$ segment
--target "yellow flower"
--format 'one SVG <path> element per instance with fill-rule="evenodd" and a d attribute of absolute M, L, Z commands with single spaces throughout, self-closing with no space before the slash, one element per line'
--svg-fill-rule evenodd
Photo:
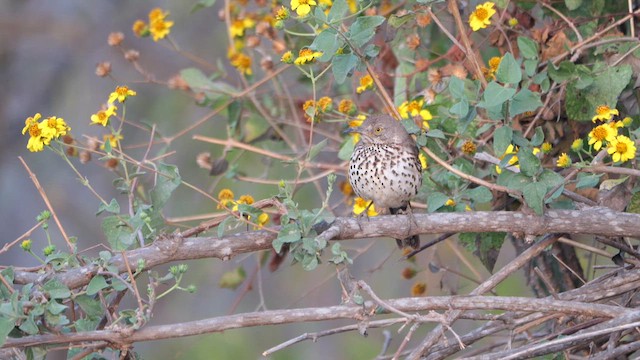
<path fill-rule="evenodd" d="M 469 23 L 473 31 L 477 31 L 486 27 L 491 24 L 490 18 L 497 12 L 494 8 L 495 4 L 492 2 L 484 2 L 486 3 L 477 6 L 475 11 L 471 14 L 469 19 Z"/>
<path fill-rule="evenodd" d="M 156 7 L 150 11 L 148 15 L 149 19 L 150 22 L 159 21 L 161 21 L 165 19 L 169 14 L 168 10 L 166 12 L 161 9 L 162 8 Z"/>
<path fill-rule="evenodd" d="M 378 213 L 375 209 L 375 205 L 370 201 L 368 201 L 359 197 L 356 197 L 354 201 L 353 210 L 354 215 L 359 215 L 363 212 L 368 208 L 367 212 L 367 216 L 372 217 L 376 216 L 379 214 Z"/>
<path fill-rule="evenodd" d="M 428 121 L 433 119 L 432 115 L 427 109 L 423 109 L 424 103 L 424 99 L 419 99 L 421 100 L 406 101 L 400 105 L 398 109 L 402 118 L 407 119 L 411 116 L 411 117 L 415 117 L 420 116 L 423 121 L 423 128 L 429 129 Z"/>
<path fill-rule="evenodd" d="M 33 117 L 28 117 L 25 121 L 25 125 L 22 131 L 23 136 L 28 130 L 30 130 L 31 126 L 38 123 L 39 119 L 41 118 L 41 114 L 40 113 L 36 113 Z"/>
<path fill-rule="evenodd" d="M 58 118 L 54 116 L 48 118 L 42 122 L 43 127 L 42 128 L 43 133 L 52 138 L 57 138 L 66 135 L 71 129 L 62 118 Z"/>
<path fill-rule="evenodd" d="M 628 137 L 623 135 L 619 135 L 610 142 L 608 147 L 607 152 L 611 155 L 614 162 L 624 162 L 635 158 L 636 148 L 634 142 Z"/>
<path fill-rule="evenodd" d="M 473 155 L 476 153 L 477 149 L 477 147 L 472 141 L 468 140 L 464 142 L 461 148 L 462 152 L 468 155 Z"/>
<path fill-rule="evenodd" d="M 290 4 L 293 11 L 294 9 L 298 15 L 298 16 L 305 17 L 308 15 L 311 10 L 311 6 L 313 6 L 317 5 L 316 1 L 314 0 L 291 0 Z"/>
<path fill-rule="evenodd" d="M 114 92 L 113 92 L 109 95 L 108 102 L 110 104 L 114 103 L 116 99 L 121 103 L 122 103 L 130 96 L 136 96 L 137 94 L 135 91 L 131 90 L 126 86 L 117 86 Z"/>
<path fill-rule="evenodd" d="M 519 23 L 519 21 L 515 18 L 510 18 L 508 21 L 508 25 L 512 27 L 514 27 L 518 25 Z"/>
<path fill-rule="evenodd" d="M 294 63 L 293 62 L 293 55 L 291 51 L 286 51 L 281 58 L 281 62 L 288 64 Z"/>
<path fill-rule="evenodd" d="M 563 168 L 565 168 L 571 166 L 572 162 L 570 158 L 566 153 L 562 153 L 559 157 L 556 163 L 557 166 Z"/>
<path fill-rule="evenodd" d="M 571 149 L 571 150 L 575 152 L 579 152 L 583 147 L 584 142 L 583 141 L 580 137 L 572 142 Z"/>
<path fill-rule="evenodd" d="M 238 205 L 241 204 L 245 204 L 250 205 L 254 203 L 254 200 L 252 196 L 250 195 L 243 195 L 236 201 L 238 202 L 234 202 L 234 206 L 232 207 L 232 211 L 238 211 Z"/>
<path fill-rule="evenodd" d="M 502 58 L 500 57 L 492 57 L 489 61 L 488 63 L 490 67 L 491 72 L 494 73 L 496 72 L 501 62 Z"/>
<path fill-rule="evenodd" d="M 258 228 L 262 228 L 269 220 L 269 216 L 268 214 L 263 212 L 263 213 L 258 216 L 257 222 Z"/>
<path fill-rule="evenodd" d="M 344 100 L 341 100 L 338 106 L 338 111 L 345 114 L 349 115 L 353 115 L 356 111 L 357 110 L 352 100 L 346 99 L 342 99 Z"/>
<path fill-rule="evenodd" d="M 447 206 L 455 206 L 456 204 L 455 200 L 450 198 L 450 199 L 447 200 L 444 205 Z"/>
<path fill-rule="evenodd" d="M 623 125 L 628 127 L 629 126 L 632 124 L 633 120 L 631 117 L 625 117 L 622 121 Z"/>
<path fill-rule="evenodd" d="M 588 144 L 593 146 L 596 151 L 599 151 L 602 147 L 604 143 L 613 141 L 617 135 L 617 128 L 608 124 L 603 124 L 596 127 L 588 134 L 589 140 Z"/>
<path fill-rule="evenodd" d="M 507 166 L 512 166 L 519 167 L 519 165 L 517 165 L 518 159 L 517 155 L 516 155 L 518 151 L 518 148 L 513 146 L 514 145 L 510 144 L 503 155 L 500 158 L 501 160 L 505 158 L 506 156 L 511 154 L 513 155 L 509 160 Z M 496 173 L 501 174 L 502 170 L 499 165 L 495 165 Z"/>
<path fill-rule="evenodd" d="M 362 115 L 358 115 L 357 119 L 351 120 L 348 125 L 352 128 L 359 127 L 363 122 L 366 118 L 366 116 Z M 358 143 L 360 139 L 360 134 L 352 131 L 351 135 L 353 139 L 354 144 Z"/>
<path fill-rule="evenodd" d="M 592 118 L 592 122 L 596 123 L 596 120 L 606 121 L 610 119 L 615 115 L 619 115 L 619 111 L 616 109 L 611 109 L 609 106 L 605 105 L 601 105 L 596 108 L 596 115 Z"/>
<path fill-rule="evenodd" d="M 166 12 L 159 8 L 154 8 L 149 14 L 149 31 L 153 37 L 153 40 L 157 42 L 157 41 L 166 37 L 170 33 L 170 29 L 174 24 L 174 22 L 165 20 L 169 13 L 167 10 Z"/>
<path fill-rule="evenodd" d="M 43 150 L 45 145 L 49 145 L 52 137 L 44 136 L 42 129 L 43 129 L 43 123 L 34 123 L 29 126 L 28 130 L 30 137 L 27 145 L 27 149 L 32 152 L 38 152 Z"/>
<path fill-rule="evenodd" d="M 372 76 L 368 74 L 359 79 L 360 86 L 358 87 L 357 88 L 357 93 L 359 94 L 365 91 L 373 88 L 374 82 Z"/>
<path fill-rule="evenodd" d="M 420 153 L 419 155 L 419 159 L 422 167 L 423 172 L 426 168 L 427 170 L 428 165 L 426 156 L 422 153 Z"/>
<path fill-rule="evenodd" d="M 232 22 L 230 26 L 230 32 L 233 38 L 234 37 L 241 37 L 243 36 L 246 29 L 254 28 L 256 24 L 255 21 L 249 18 L 245 18 L 243 19 L 237 19 Z"/>
<path fill-rule="evenodd" d="M 110 105 L 107 110 L 101 110 L 99 111 L 95 114 L 91 115 L 91 125 L 95 125 L 99 124 L 103 126 L 107 126 L 108 123 L 111 116 L 115 116 L 116 114 L 117 107 L 113 105 Z"/>
<path fill-rule="evenodd" d="M 322 112 L 324 112 L 332 110 L 332 99 L 329 97 L 327 97 L 326 96 L 321 98 L 317 101 L 317 105 L 318 109 Z"/>
<path fill-rule="evenodd" d="M 552 150 L 553 146 L 549 142 L 545 142 L 541 145 L 541 149 L 543 153 L 548 153 Z"/>
<path fill-rule="evenodd" d="M 251 67 L 252 59 L 248 56 L 242 53 L 233 53 L 230 57 L 230 61 L 231 65 L 235 67 L 240 73 L 247 75 L 251 75 L 252 71 Z"/>
<path fill-rule="evenodd" d="M 304 116 L 305 116 L 307 122 L 312 122 L 313 119 L 318 112 L 318 108 L 315 105 L 315 104 L 314 100 L 308 100 L 304 102 L 302 107 L 304 112 Z M 313 114 L 314 115 L 309 115 L 308 109 L 312 107 L 314 107 Z"/>
<path fill-rule="evenodd" d="M 218 195 L 219 204 L 218 204 L 217 208 L 220 209 L 224 208 L 225 206 L 228 207 L 234 203 L 233 198 L 234 200 L 234 194 L 230 189 L 226 188 L 220 191 Z"/>
<path fill-rule="evenodd" d="M 135 36 L 139 37 L 148 36 L 149 34 L 149 28 L 146 23 L 142 20 L 139 19 L 134 22 L 132 26 L 132 30 Z"/>
<path fill-rule="evenodd" d="M 294 64 L 298 65 L 302 65 L 314 62 L 316 58 L 317 58 L 323 55 L 323 53 L 318 51 L 313 51 L 307 48 L 306 48 L 299 50 L 299 56 L 294 60 Z M 295 1 L 297 0 L 293 0 L 291 1 Z"/>
<path fill-rule="evenodd" d="M 106 134 L 108 135 L 103 135 L 103 143 L 100 147 L 100 149 L 104 150 L 105 148 L 106 143 L 109 142 L 109 143 L 112 149 L 113 148 L 117 147 L 119 140 L 123 140 L 123 136 L 119 134 L 118 135 L 110 134 Z"/>
<path fill-rule="evenodd" d="M 347 0 L 347 5 L 348 3 L 349 10 L 352 14 L 357 12 L 358 8 L 357 0 Z"/>

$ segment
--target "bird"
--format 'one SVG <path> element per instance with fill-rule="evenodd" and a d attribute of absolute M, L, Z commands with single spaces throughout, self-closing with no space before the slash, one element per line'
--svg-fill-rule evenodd
<path fill-rule="evenodd" d="M 356 145 L 350 159 L 348 176 L 350 184 L 357 196 L 373 203 L 378 210 L 387 209 L 392 214 L 409 213 L 414 221 L 409 201 L 417 195 L 422 183 L 422 169 L 417 146 L 415 141 L 400 122 L 386 114 L 377 114 L 366 118 L 359 127 L 349 128 L 346 132 L 360 134 L 360 140 Z M 420 242 L 418 234 L 402 239 L 396 239 L 399 248 L 411 247 L 415 249 L 419 248 Z"/>

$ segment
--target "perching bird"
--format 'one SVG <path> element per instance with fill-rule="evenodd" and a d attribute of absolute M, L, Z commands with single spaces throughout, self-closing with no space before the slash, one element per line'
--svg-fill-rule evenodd
<path fill-rule="evenodd" d="M 372 201 L 377 209 L 389 209 L 391 215 L 406 211 L 410 200 L 415 197 L 422 183 L 422 168 L 415 140 L 408 133 L 402 124 L 387 114 L 369 116 L 360 127 L 350 129 L 347 131 L 361 134 L 361 139 L 356 146 L 350 160 L 349 169 L 349 181 L 357 196 Z M 395 239 L 400 248 L 410 246 L 416 250 L 419 246 L 419 236 L 415 235 L 404 239 Z"/>

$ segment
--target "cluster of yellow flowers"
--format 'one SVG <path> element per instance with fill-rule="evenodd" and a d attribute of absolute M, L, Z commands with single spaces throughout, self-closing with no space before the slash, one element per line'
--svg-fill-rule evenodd
<path fill-rule="evenodd" d="M 158 41 L 165 38 L 170 33 L 170 29 L 174 24 L 174 22 L 166 20 L 169 14 L 169 11 L 164 11 L 160 8 L 154 8 L 148 13 L 149 22 L 147 23 L 141 19 L 135 21 L 132 27 L 134 34 L 139 37 L 145 37 L 151 35 L 154 41 Z"/>
<path fill-rule="evenodd" d="M 605 146 L 607 151 L 613 161 L 622 163 L 634 159 L 636 155 L 636 147 L 634 141 L 625 135 L 619 134 L 619 129 L 623 128 L 631 124 L 632 119 L 627 117 L 620 121 L 613 120 L 614 116 L 619 116 L 619 111 L 606 105 L 601 105 L 596 108 L 596 113 L 591 122 L 601 121 L 605 123 L 596 126 L 588 133 L 588 145 L 592 146 L 594 150 L 599 151 Z M 571 167 L 572 161 L 568 154 L 562 153 L 555 164 L 559 167 Z M 582 151 L 584 144 L 583 139 L 576 139 L 571 146 L 572 151 L 578 153 Z"/>
<path fill-rule="evenodd" d="M 109 123 L 109 121 L 112 116 L 117 116 L 116 112 L 117 108 L 114 104 L 116 100 L 122 104 L 129 96 L 135 96 L 138 94 L 126 86 L 117 86 L 115 90 L 110 94 L 108 99 L 106 108 L 100 110 L 96 113 L 91 116 L 91 125 L 101 125 L 105 128 Z"/>
<path fill-rule="evenodd" d="M 240 196 L 238 200 L 235 200 L 234 192 L 226 187 L 219 192 L 218 197 L 219 202 L 217 208 L 222 209 L 226 208 L 234 211 L 238 211 L 240 204 L 250 205 L 254 203 L 254 198 L 250 195 L 244 195 Z M 264 226 L 269 220 L 269 214 L 262 212 L 258 217 L 256 225 L 260 228 Z M 251 220 L 250 215 L 247 219 Z"/>
<path fill-rule="evenodd" d="M 310 64 L 316 61 L 315 60 L 323 55 L 323 53 L 318 51 L 314 51 L 308 48 L 302 48 L 299 52 L 297 59 L 293 59 L 293 55 L 291 51 L 288 51 L 284 53 L 281 59 L 282 62 L 289 64 L 293 63 L 297 65 L 301 65 Z"/>
<path fill-rule="evenodd" d="M 50 145 L 51 141 L 67 134 L 72 129 L 65 123 L 64 119 L 53 116 L 47 118 L 40 122 L 41 113 L 37 113 L 32 117 L 28 117 L 25 121 L 25 125 L 22 131 L 23 135 L 28 132 L 30 137 L 27 145 L 27 149 L 32 152 L 38 152 L 43 150 L 45 145 L 46 146 Z"/>

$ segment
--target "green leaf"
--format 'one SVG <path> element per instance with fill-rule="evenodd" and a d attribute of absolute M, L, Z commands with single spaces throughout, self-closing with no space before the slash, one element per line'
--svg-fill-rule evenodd
<path fill-rule="evenodd" d="M 351 73 L 358 63 L 358 57 L 352 54 L 339 54 L 334 57 L 332 61 L 332 68 L 333 74 L 337 84 L 341 84 L 345 81 L 347 76 Z"/>
<path fill-rule="evenodd" d="M 92 278 L 87 287 L 86 294 L 90 296 L 94 295 L 103 289 L 109 287 L 104 277 L 100 275 L 97 275 Z"/>
<path fill-rule="evenodd" d="M 204 8 L 213 6 L 215 4 L 216 0 L 199 0 L 193 7 L 191 10 L 191 13 L 193 13 Z"/>
<path fill-rule="evenodd" d="M 528 111 L 533 111 L 539 108 L 542 104 L 540 98 L 540 94 L 533 92 L 526 88 L 520 90 L 513 98 L 510 105 L 510 115 L 515 116 L 524 113 Z"/>
<path fill-rule="evenodd" d="M 443 131 L 438 129 L 431 129 L 433 130 L 429 130 L 426 134 L 427 137 L 443 139 L 444 141 L 446 138 L 446 137 Z"/>
<path fill-rule="evenodd" d="M 452 76 L 450 79 L 448 88 L 451 94 L 454 99 L 465 99 L 464 94 L 465 86 L 464 81 L 456 76 Z"/>
<path fill-rule="evenodd" d="M 337 19 L 340 20 L 345 14 L 348 9 L 348 5 L 346 1 L 347 0 L 335 0 L 332 4 L 329 13 L 327 17 L 327 21 L 331 23 L 332 22 Z"/>
<path fill-rule="evenodd" d="M 117 214 L 120 212 L 120 207 L 116 199 L 112 199 L 110 203 L 108 205 L 102 204 L 100 204 L 98 211 L 95 216 L 101 215 L 100 214 L 105 211 L 112 213 Z"/>
<path fill-rule="evenodd" d="M 493 138 L 494 143 L 493 144 L 494 150 L 494 154 L 500 158 L 505 152 L 512 141 L 513 135 L 513 128 L 506 126 L 501 126 L 495 130 Z"/>
<path fill-rule="evenodd" d="M 497 106 L 501 105 L 512 98 L 516 91 L 515 89 L 511 88 L 504 87 L 500 85 L 494 81 L 493 81 L 488 84 L 483 95 L 483 99 L 478 105 L 479 107 L 484 108 L 488 108 Z"/>
<path fill-rule="evenodd" d="M 522 56 L 527 59 L 538 59 L 538 44 L 530 38 L 523 36 L 518 36 L 517 41 L 518 47 Z"/>
<path fill-rule="evenodd" d="M 537 70 L 538 64 L 538 60 L 527 59 L 523 61 L 523 62 L 525 73 L 528 77 L 531 77 L 535 75 Z"/>
<path fill-rule="evenodd" d="M 12 331 L 15 326 L 15 321 L 14 319 L 10 319 L 3 316 L 0 316 L 0 346 L 1 346 L 5 343 L 10 332 Z"/>
<path fill-rule="evenodd" d="M 159 173 L 157 179 L 156 187 L 151 192 L 151 199 L 155 209 L 159 210 L 163 207 L 173 192 L 181 183 L 181 179 L 177 166 L 160 163 L 157 168 Z"/>
<path fill-rule="evenodd" d="M 339 48 L 343 45 L 343 40 L 337 35 L 336 31 L 330 28 L 327 28 L 320 33 L 316 37 L 312 43 L 309 47 L 311 49 L 323 52 L 322 56 L 318 58 L 318 61 L 325 62 L 331 60 L 336 53 Z"/>
<path fill-rule="evenodd" d="M 196 92 L 200 91 L 204 92 L 206 96 L 213 99 L 218 98 L 222 95 L 234 95 L 237 91 L 237 89 L 222 81 L 217 81 L 215 82 L 209 79 L 200 69 L 194 68 L 189 68 L 179 71 L 182 78 L 189 86 L 189 87 Z"/>
<path fill-rule="evenodd" d="M 99 319 L 90 319 L 84 318 L 82 319 L 78 319 L 74 324 L 77 331 L 77 332 L 90 331 L 96 330 L 97 327 L 100 321 Z M 88 356 L 89 359 L 94 359 L 98 357 L 91 357 L 91 355 Z M 71 351 L 69 351 L 69 355 L 72 355 Z M 87 357 L 83 358 L 87 360 Z M 93 353 L 97 355 L 99 354 L 95 353 Z M 77 349 L 80 350 L 82 349 Z"/>
<path fill-rule="evenodd" d="M 491 191 L 487 188 L 483 186 L 479 186 L 472 189 L 467 189 L 464 193 L 468 195 L 474 202 L 479 203 L 485 203 L 489 202 L 493 199 L 493 195 Z"/>
<path fill-rule="evenodd" d="M 549 77 L 554 81 L 560 83 L 566 81 L 573 77 L 576 69 L 576 67 L 574 63 L 570 61 L 562 61 L 557 68 L 550 62 L 548 68 Z"/>
<path fill-rule="evenodd" d="M 34 316 L 31 312 L 28 317 L 22 323 L 19 327 L 19 329 L 30 335 L 34 335 L 38 333 L 39 331 L 38 327 L 34 319 Z"/>
<path fill-rule="evenodd" d="M 116 216 L 104 217 L 102 224 L 102 229 L 111 247 L 115 251 L 120 251 L 128 249 L 134 242 L 136 238 L 135 229 L 133 229 L 126 224 Z M 130 218 L 120 215 L 125 219 L 129 219 Z"/>
<path fill-rule="evenodd" d="M 528 206 L 534 210 L 537 215 L 543 215 L 543 201 L 546 194 L 546 187 L 544 184 L 537 182 L 533 182 L 524 186 L 523 193 L 524 199 Z"/>
<path fill-rule="evenodd" d="M 313 145 L 309 152 L 307 161 L 309 161 L 313 160 L 326 145 L 328 141 L 326 138 L 314 145 Z"/>
<path fill-rule="evenodd" d="M 221 277 L 219 281 L 219 286 L 222 288 L 236 289 L 245 280 L 246 276 L 245 270 L 241 265 L 235 269 L 231 271 L 225 272 Z"/>
<path fill-rule="evenodd" d="M 519 64 L 515 60 L 511 53 L 508 52 L 503 56 L 495 75 L 497 80 L 503 83 L 513 84 L 517 84 L 521 81 L 522 77 L 522 73 Z"/>
<path fill-rule="evenodd" d="M 470 107 L 469 103 L 466 99 L 462 98 L 459 102 L 454 104 L 450 109 L 449 111 L 452 115 L 456 115 L 461 118 L 466 116 L 469 112 Z"/>
<path fill-rule="evenodd" d="M 46 307 L 47 311 L 54 315 L 57 315 L 61 313 L 67 309 L 67 306 L 59 303 L 55 300 L 51 300 L 51 301 L 47 303 Z"/>
<path fill-rule="evenodd" d="M 354 138 L 350 135 L 343 144 L 340 149 L 338 154 L 338 158 L 344 161 L 345 160 L 349 160 L 354 150 L 355 146 Z"/>
<path fill-rule="evenodd" d="M 449 196 L 443 193 L 439 192 L 434 192 L 430 194 L 427 200 L 428 204 L 428 206 L 427 211 L 430 213 L 434 212 L 444 206 L 444 205 L 449 198 Z"/>
<path fill-rule="evenodd" d="M 405 128 L 409 134 L 417 134 L 421 132 L 421 128 L 417 126 L 413 120 L 409 119 L 403 119 L 399 121 L 401 122 L 401 123 Z"/>
<path fill-rule="evenodd" d="M 231 132 L 235 132 L 242 113 L 243 106 L 243 102 L 240 98 L 230 103 L 227 108 L 227 116 L 228 114 L 227 123 L 229 128 Z"/>
<path fill-rule="evenodd" d="M 103 313 L 102 307 L 100 303 L 99 299 L 86 295 L 82 295 L 75 297 L 74 301 L 80 306 L 80 307 L 89 317 L 96 318 L 100 317 Z"/>
<path fill-rule="evenodd" d="M 576 189 L 589 188 L 594 188 L 599 184 L 602 174 L 592 174 L 578 173 L 578 178 L 577 176 L 578 181 L 576 185 Z"/>
<path fill-rule="evenodd" d="M 56 279 L 52 279 L 46 283 L 42 286 L 43 290 L 48 294 L 51 299 L 65 299 L 70 297 L 71 293 L 67 286 L 66 286 Z"/>
<path fill-rule="evenodd" d="M 600 105 L 608 105 L 612 107 L 618 102 L 618 98 L 622 92 L 629 83 L 632 77 L 633 72 L 630 65 L 622 65 L 614 67 L 607 67 L 605 64 L 599 63 L 602 70 L 594 79 L 593 83 L 585 89 L 580 89 L 576 88 L 577 82 L 570 82 L 567 87 L 566 102 L 566 109 L 568 118 L 579 121 L 591 121 L 596 109 Z"/>
<path fill-rule="evenodd" d="M 541 162 L 539 158 L 532 153 L 532 148 L 522 148 L 522 146 L 518 152 L 518 158 L 520 166 L 521 173 L 526 176 L 531 177 L 535 176 L 541 169 Z"/>
<path fill-rule="evenodd" d="M 583 1 L 581 0 L 565 0 L 565 4 L 568 10 L 572 11 L 577 9 L 582 5 Z"/>
<path fill-rule="evenodd" d="M 357 18 L 355 22 L 350 26 L 349 31 L 349 38 L 353 46 L 358 47 L 358 48 L 362 46 L 370 40 L 374 36 L 376 27 L 382 24 L 385 18 L 382 16 L 362 16 Z"/>
<path fill-rule="evenodd" d="M 391 26 L 397 29 L 409 21 L 415 19 L 415 14 L 413 13 L 409 13 L 399 16 L 394 13 L 389 17 L 388 22 Z"/>
<path fill-rule="evenodd" d="M 302 263 L 303 269 L 307 271 L 311 271 L 315 269 L 318 265 L 318 259 L 316 255 L 312 254 L 308 254 L 303 258 Z"/>
<path fill-rule="evenodd" d="M 541 126 L 537 126 L 535 130 L 534 134 L 530 141 L 531 145 L 534 146 L 539 146 L 543 143 L 544 139 L 544 133 Z"/>

